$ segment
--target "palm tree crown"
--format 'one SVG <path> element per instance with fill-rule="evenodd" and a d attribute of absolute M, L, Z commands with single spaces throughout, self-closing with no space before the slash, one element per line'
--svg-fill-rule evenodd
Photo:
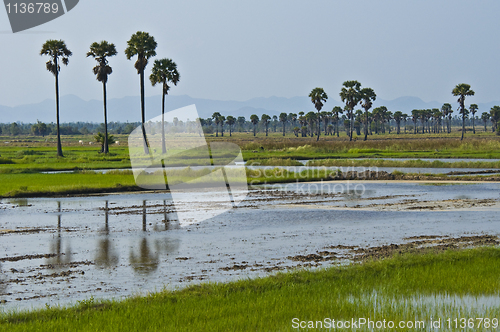
<path fill-rule="evenodd" d="M 155 60 L 150 77 L 149 76 L 151 83 L 154 87 L 157 84 L 163 84 L 163 92 L 166 96 L 170 87 L 168 86 L 168 82 L 172 82 L 176 86 L 180 79 L 180 75 L 177 69 L 176 63 L 171 59 L 165 59 Z"/>
<path fill-rule="evenodd" d="M 139 31 L 132 35 L 127 44 L 128 46 L 125 51 L 126 56 L 128 60 L 137 55 L 137 60 L 135 63 L 135 67 L 140 74 L 144 70 L 148 63 L 149 58 L 156 56 L 156 51 L 157 44 L 153 36 L 151 36 L 146 32 Z"/>
<path fill-rule="evenodd" d="M 87 57 L 92 56 L 98 63 L 93 69 L 94 74 L 95 74 L 98 81 L 103 83 L 107 83 L 108 77 L 112 72 L 112 68 L 108 64 L 107 58 L 116 55 L 117 53 L 115 45 L 106 41 L 102 41 L 99 43 L 95 42 L 91 44 L 89 53 L 87 51 Z"/>
<path fill-rule="evenodd" d="M 43 45 L 39 55 L 47 55 L 52 58 L 46 62 L 46 66 L 47 70 L 56 75 L 60 72 L 59 57 L 61 60 L 64 65 L 68 65 L 69 61 L 69 57 L 73 54 L 67 47 L 64 41 L 60 40 L 47 40 Z"/>

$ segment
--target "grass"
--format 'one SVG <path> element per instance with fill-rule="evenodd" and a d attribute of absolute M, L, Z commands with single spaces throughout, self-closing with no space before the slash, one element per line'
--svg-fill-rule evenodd
<path fill-rule="evenodd" d="M 394 160 L 372 159 L 354 160 L 356 159 L 324 159 L 322 160 L 312 160 L 307 163 L 307 166 L 355 166 L 371 166 L 382 167 L 423 168 L 490 168 L 494 169 L 495 168 L 500 169 L 500 162 L 467 161 L 453 162 L 445 162 L 437 160 L 433 161 L 423 161 L 419 159 L 413 160 Z"/>
<path fill-rule="evenodd" d="M 408 254 L 387 259 L 313 271 L 305 270 L 278 274 L 258 279 L 236 281 L 225 284 L 203 284 L 176 291 L 165 291 L 120 301 L 96 301 L 92 298 L 69 308 L 49 308 L 36 311 L 16 313 L 5 313 L 0 315 L 0 331 L 111 331 L 293 331 L 292 320 L 297 317 L 299 321 L 322 321 L 326 318 L 338 320 L 349 320 L 361 317 L 375 321 L 424 321 L 427 327 L 430 319 L 472 317 L 498 318 L 500 314 L 500 303 L 481 311 L 460 303 L 460 299 L 499 295 L 500 281 L 500 248 L 477 248 L 460 251 L 446 251 L 442 253 Z M 458 305 L 445 302 L 448 296 L 458 300 Z"/>

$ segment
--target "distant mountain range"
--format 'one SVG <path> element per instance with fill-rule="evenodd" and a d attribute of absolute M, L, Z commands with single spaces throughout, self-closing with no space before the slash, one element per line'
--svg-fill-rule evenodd
<path fill-rule="evenodd" d="M 193 104 L 196 105 L 200 117 L 205 118 L 209 117 L 216 111 L 223 115 L 244 116 L 248 119 L 253 113 L 260 116 L 264 113 L 271 116 L 278 115 L 282 112 L 292 113 L 315 111 L 313 105 L 308 97 L 299 97 L 287 98 L 279 97 L 255 98 L 245 101 L 225 101 L 193 98 L 186 95 L 168 95 L 166 99 L 166 111 L 172 110 Z M 0 123 L 9 123 L 14 122 L 33 123 L 39 120 L 46 123 L 55 122 L 55 101 L 51 98 L 36 104 L 29 104 L 12 107 L 0 105 Z M 102 100 L 92 100 L 86 101 L 74 95 L 66 95 L 61 98 L 60 105 L 61 109 L 60 118 L 61 123 L 74 122 L 94 122 L 99 123 L 103 122 L 103 111 Z M 108 99 L 108 122 L 140 122 L 140 98 L 136 96 L 113 99 Z M 373 107 L 385 106 L 392 112 L 399 110 L 410 115 L 412 109 L 440 108 L 443 103 L 437 102 L 425 102 L 417 97 L 401 97 L 390 101 L 377 99 Z M 150 119 L 161 114 L 161 96 L 146 97 L 146 118 Z M 489 112 L 490 108 L 495 105 L 500 105 L 500 102 L 491 102 L 489 103 L 478 103 L 478 115 L 485 111 Z M 336 106 L 344 106 L 341 102 L 330 98 L 322 110 L 329 110 Z M 458 105 L 452 102 L 455 111 Z"/>

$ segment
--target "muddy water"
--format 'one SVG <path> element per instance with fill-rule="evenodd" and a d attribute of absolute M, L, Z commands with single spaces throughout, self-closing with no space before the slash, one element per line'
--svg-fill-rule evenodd
<path fill-rule="evenodd" d="M 420 183 L 372 182 L 336 182 L 330 183 L 292 184 L 254 187 L 244 202 L 237 208 L 224 212 L 208 191 L 204 202 L 174 207 L 161 193 L 147 193 L 52 199 L 41 198 L 0 201 L 0 310 L 27 309 L 59 304 L 64 305 L 88 298 L 120 298 L 164 289 L 173 289 L 201 281 L 222 281 L 258 276 L 299 266 L 310 267 L 347 262 L 349 247 L 363 248 L 406 242 L 406 238 L 424 235 L 429 236 L 500 235 L 500 184 L 492 183 L 445 185 L 428 185 Z M 181 209 L 194 212 L 189 222 L 179 223 L 175 213 Z M 208 215 L 214 216 L 202 222 L 197 222 Z"/>

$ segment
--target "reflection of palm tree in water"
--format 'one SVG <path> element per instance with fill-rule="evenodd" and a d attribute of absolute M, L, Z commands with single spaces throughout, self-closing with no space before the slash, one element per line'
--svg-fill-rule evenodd
<path fill-rule="evenodd" d="M 106 238 L 99 240 L 97 248 L 97 253 L 95 261 L 97 266 L 103 268 L 108 268 L 112 266 L 116 266 L 118 262 L 118 255 L 114 251 L 112 247 L 112 243 L 109 238 L 108 207 L 108 201 L 105 201 L 105 227 L 102 231 Z"/>
<path fill-rule="evenodd" d="M 139 252 L 137 256 L 132 250 L 130 253 L 130 262 L 132 267 L 137 273 L 144 274 L 149 274 L 155 271 L 158 267 L 159 260 L 157 252 L 152 252 L 149 246 L 148 241 L 144 236 L 140 243 L 139 248 Z"/>
<path fill-rule="evenodd" d="M 180 227 L 174 203 L 173 203 L 171 196 L 169 200 L 169 205 L 170 209 L 167 208 L 167 200 L 163 200 L 164 208 L 164 219 L 163 221 L 165 225 L 165 230 L 168 230 L 177 229 Z"/>
<path fill-rule="evenodd" d="M 58 206 L 58 224 L 57 228 L 58 232 L 57 237 L 50 245 L 51 249 L 49 250 L 53 253 L 57 255 L 56 256 L 48 259 L 48 263 L 56 266 L 61 265 L 68 264 L 71 260 L 71 250 L 68 242 L 68 244 L 66 249 L 66 253 L 62 253 L 61 223 L 61 202 L 59 201 L 57 202 Z"/>
<path fill-rule="evenodd" d="M 7 286 L 5 283 L 4 276 L 3 271 L 2 273 L 1 262 L 0 265 L 0 296 L 4 294 Z M 0 300 L 1 302 L 1 298 Z"/>

